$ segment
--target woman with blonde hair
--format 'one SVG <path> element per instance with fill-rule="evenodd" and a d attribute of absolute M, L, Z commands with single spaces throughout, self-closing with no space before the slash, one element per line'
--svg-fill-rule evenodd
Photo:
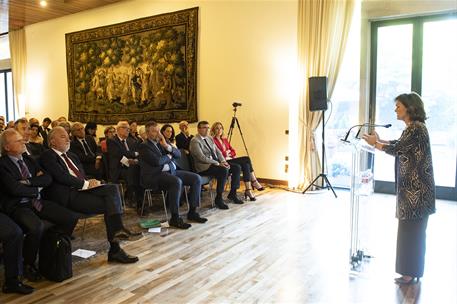
<path fill-rule="evenodd" d="M 240 165 L 243 173 L 243 179 L 245 186 L 245 200 L 249 197 L 250 201 L 255 201 L 256 199 L 252 191 L 253 187 L 257 190 L 260 191 L 264 190 L 263 186 L 257 181 L 252 164 L 251 159 L 247 156 L 240 157 L 236 157 L 236 153 L 235 149 L 231 146 L 226 137 L 224 137 L 224 130 L 223 126 L 221 122 L 215 122 L 211 128 L 210 133 L 213 138 L 214 142 L 225 158 L 229 164 L 236 164 Z"/>

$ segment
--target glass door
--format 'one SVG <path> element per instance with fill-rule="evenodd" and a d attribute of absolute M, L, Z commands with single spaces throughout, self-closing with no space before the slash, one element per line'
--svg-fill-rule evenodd
<path fill-rule="evenodd" d="M 397 139 L 400 135 L 405 126 L 402 122 L 396 120 L 394 98 L 399 94 L 414 91 L 420 94 L 423 98 L 428 118 L 426 122 L 431 138 L 434 172 L 438 198 L 457 200 L 456 174 L 457 170 L 457 40 L 454 35 L 457 31 L 457 17 L 455 13 L 450 15 L 432 16 L 375 22 L 372 23 L 372 43 L 371 56 L 370 121 L 380 124 L 392 124 L 392 128 L 386 129 L 377 128 L 377 131 L 382 139 Z M 375 173 L 376 182 L 375 191 L 394 194 L 394 157 L 378 152 L 375 157 Z"/>

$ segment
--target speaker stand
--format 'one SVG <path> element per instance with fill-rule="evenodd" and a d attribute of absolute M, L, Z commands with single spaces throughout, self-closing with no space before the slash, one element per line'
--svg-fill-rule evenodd
<path fill-rule="evenodd" d="M 321 172 L 306 188 L 301 194 L 305 194 L 312 186 L 314 186 L 319 189 L 325 189 L 332 190 L 332 191 L 336 199 L 338 197 L 337 196 L 332 186 L 325 173 L 325 170 L 324 166 L 325 162 L 325 110 L 323 110 L 322 113 L 322 161 Z M 317 182 L 320 178 L 322 182 L 321 185 L 318 185 Z"/>

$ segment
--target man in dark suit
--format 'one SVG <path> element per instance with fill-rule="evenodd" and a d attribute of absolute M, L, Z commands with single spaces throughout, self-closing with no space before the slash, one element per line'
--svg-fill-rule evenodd
<path fill-rule="evenodd" d="M 51 129 L 49 127 L 52 121 L 51 120 L 49 117 L 45 117 L 47 118 L 44 118 L 42 124 L 39 128 L 39 133 L 43 139 L 43 144 L 46 148 L 48 147 L 47 140 L 47 135 Z"/>
<path fill-rule="evenodd" d="M 179 215 L 179 203 L 183 185 L 191 187 L 190 195 L 189 199 L 190 209 L 187 216 L 189 220 L 200 223 L 204 223 L 208 220 L 201 217 L 196 210 L 200 205 L 201 183 L 201 179 L 199 175 L 188 171 L 178 170 L 173 160 L 181 157 L 180 151 L 168 144 L 163 136 L 160 132 L 159 125 L 155 122 L 148 122 L 145 127 L 146 128 L 147 140 L 140 145 L 139 154 L 141 177 L 140 176 L 141 184 L 146 188 L 155 188 L 162 189 L 168 192 L 167 197 L 167 202 L 172 214 L 169 224 L 171 226 L 183 229 L 188 229 L 191 225 L 183 222 Z"/>
<path fill-rule="evenodd" d="M 181 132 L 177 135 L 176 136 L 176 144 L 178 149 L 183 149 L 185 150 L 187 154 L 189 154 L 189 150 L 190 142 L 194 135 L 190 135 L 188 128 L 188 122 L 186 121 L 181 121 L 179 124 L 179 128 Z"/>
<path fill-rule="evenodd" d="M 127 186 L 125 197 L 129 200 L 137 204 L 138 207 L 141 197 L 141 191 L 139 187 L 139 170 L 138 161 L 137 142 L 129 136 L 130 127 L 128 121 L 119 121 L 116 127 L 116 134 L 113 139 L 107 139 L 109 174 L 110 178 L 113 183 L 119 183 L 120 178 L 126 182 Z"/>
<path fill-rule="evenodd" d="M 70 146 L 70 151 L 77 155 L 83 166 L 84 170 L 86 174 L 95 178 L 100 179 L 101 177 L 101 155 L 97 151 L 98 149 L 93 136 L 88 135 L 86 136 L 83 124 L 79 122 L 75 122 L 71 127 L 71 133 L 73 137 Z"/>
<path fill-rule="evenodd" d="M 24 245 L 24 273 L 27 278 L 32 281 L 37 281 L 41 277 L 35 265 L 35 261 L 37 256 L 44 227 L 44 225 L 41 219 L 47 220 L 57 225 L 57 229 L 70 236 L 78 220 L 78 216 L 74 213 L 54 202 L 42 199 L 41 196 L 41 189 L 50 185 L 52 181 L 51 176 L 45 173 L 35 161 L 25 153 L 25 144 L 21 135 L 15 129 L 8 129 L 2 133 L 2 156 L 0 159 L 0 181 L 3 191 L 1 202 L 4 212 L 10 216 L 22 229 L 26 235 Z"/>
<path fill-rule="evenodd" d="M 68 134 L 64 128 L 58 126 L 52 129 L 48 135 L 48 140 L 50 149 L 42 154 L 40 161 L 44 169 L 51 174 L 54 180 L 50 187 L 43 190 L 43 196 L 49 198 L 74 211 L 85 214 L 104 214 L 104 217 L 108 240 L 110 244 L 110 249 L 108 253 L 108 261 L 113 261 L 123 263 L 133 263 L 138 261 L 138 257 L 130 256 L 121 249 L 119 243 L 119 238 L 128 238 L 131 234 L 123 225 L 121 216 L 122 212 L 121 200 L 117 185 L 110 184 L 102 185 L 99 180 L 93 179 L 86 179 L 83 167 L 76 155 L 68 151 L 70 146 L 70 142 Z"/>
<path fill-rule="evenodd" d="M 3 251 L 5 281 L 2 289 L 4 293 L 10 293 L 29 294 L 34 291 L 33 287 L 23 284 L 19 278 L 22 276 L 22 266 L 23 232 L 20 227 L 4 214 L 0 212 L 0 243 L 2 243 Z"/>

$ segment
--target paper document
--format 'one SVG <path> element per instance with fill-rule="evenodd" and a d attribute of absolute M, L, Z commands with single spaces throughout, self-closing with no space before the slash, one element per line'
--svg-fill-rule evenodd
<path fill-rule="evenodd" d="M 127 159 L 124 155 L 120 161 L 124 166 L 129 167 L 129 162 L 128 157 Z"/>
<path fill-rule="evenodd" d="M 154 228 L 149 228 L 148 231 L 150 233 L 160 233 L 161 231 L 161 227 L 152 227 Z"/>
<path fill-rule="evenodd" d="M 96 254 L 96 252 L 94 251 L 82 249 L 78 249 L 72 253 L 72 255 L 80 257 L 86 259 Z"/>

